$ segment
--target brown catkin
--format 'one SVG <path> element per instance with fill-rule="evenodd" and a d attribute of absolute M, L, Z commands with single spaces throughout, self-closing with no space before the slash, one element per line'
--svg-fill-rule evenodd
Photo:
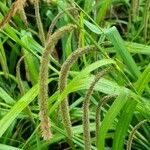
<path fill-rule="evenodd" d="M 0 23 L 0 29 L 3 29 L 6 24 L 11 20 L 11 17 L 13 17 L 17 11 L 18 10 L 24 6 L 26 2 L 26 0 L 16 0 L 12 5 L 9 11 Z"/>
<path fill-rule="evenodd" d="M 126 150 L 131 150 L 132 145 L 132 141 L 134 136 L 136 132 L 141 126 L 142 125 L 147 122 L 149 122 L 150 124 L 150 120 L 145 119 L 145 120 L 139 122 L 132 130 L 130 134 L 127 142 L 127 146 Z"/>
<path fill-rule="evenodd" d="M 27 18 L 25 13 L 24 8 L 22 5 L 20 9 L 19 7 L 19 13 L 21 18 L 25 24 L 27 27 L 28 25 L 28 23 Z"/>
<path fill-rule="evenodd" d="M 76 7 L 74 0 L 67 0 L 68 4 L 68 7 L 73 7 L 74 9 L 74 11 L 70 10 L 69 13 L 75 20 L 79 20 L 79 13 L 77 8 Z M 76 41 L 79 41 L 79 32 L 77 29 L 75 32 L 75 37 Z"/>
<path fill-rule="evenodd" d="M 3 29 L 6 24 L 10 21 L 12 16 L 14 16 L 14 15 L 17 11 L 19 7 L 19 0 L 18 0 L 14 2 L 11 7 L 9 11 L 0 23 L 0 29 Z"/>
<path fill-rule="evenodd" d="M 49 56 L 53 51 L 54 47 L 58 40 L 62 38 L 62 37 L 65 33 L 73 30 L 76 26 L 69 24 L 71 25 L 69 25 L 62 27 L 55 32 L 49 39 L 45 49 L 42 55 L 40 67 L 39 80 L 39 91 L 38 100 L 40 113 L 39 111 L 39 117 L 41 121 L 41 129 L 43 138 L 46 140 L 50 138 L 52 136 L 50 128 L 50 120 L 48 114 L 48 101 L 47 103 L 48 95 L 48 87 L 47 83 L 48 77 L 48 72 Z"/>
<path fill-rule="evenodd" d="M 34 2 L 35 14 L 37 26 L 39 31 L 39 35 L 43 46 L 45 46 L 45 37 L 44 33 L 43 26 L 40 15 L 39 10 L 39 0 L 34 0 Z"/>
<path fill-rule="evenodd" d="M 77 28 L 77 26 L 72 24 L 69 24 L 65 26 L 60 28 L 56 31 L 54 32 L 52 36 L 49 37 L 49 39 L 47 39 L 46 49 L 47 48 L 48 50 L 50 46 L 51 48 L 51 45 L 55 45 L 56 44 L 58 40 L 62 38 L 66 32 L 69 32 L 76 28 Z"/>
<path fill-rule="evenodd" d="M 96 108 L 96 114 L 95 118 L 96 124 L 96 145 L 98 142 L 98 138 L 100 123 L 100 117 L 101 111 L 101 107 L 107 103 L 107 102 L 111 100 L 111 98 L 115 97 L 117 95 L 110 95 L 103 97 L 101 101 L 100 100 Z"/>
<path fill-rule="evenodd" d="M 83 101 L 83 119 L 82 117 L 83 123 L 83 128 L 84 144 L 85 145 L 84 148 L 86 150 L 91 150 L 91 142 L 90 129 L 89 124 L 90 126 L 89 117 L 89 104 L 94 88 L 96 84 L 100 79 L 103 76 L 109 72 L 110 68 L 107 68 L 103 70 L 96 74 L 96 75 L 93 81 L 90 85 L 89 89 L 87 91 Z"/>
<path fill-rule="evenodd" d="M 77 8 L 76 7 L 74 0 L 66 0 L 68 1 L 68 5 L 69 7 L 73 7 L 74 9 L 74 11 L 71 11 L 70 9 L 69 13 L 77 20 L 79 19 L 79 13 Z"/>
<path fill-rule="evenodd" d="M 91 45 L 93 46 L 87 46 L 83 48 L 78 48 L 77 50 L 70 54 L 70 55 L 67 59 L 63 64 L 61 68 L 59 79 L 59 88 L 61 94 L 65 88 L 67 84 L 67 80 L 69 72 L 70 69 L 73 64 L 78 58 L 84 54 L 86 54 L 86 53 L 98 50 L 95 46 Z M 72 127 L 71 122 L 70 116 L 69 113 L 69 108 L 68 99 L 66 98 L 62 101 L 61 106 L 61 110 L 62 118 L 65 130 L 66 130 L 67 135 L 69 139 L 72 139 L 73 135 Z"/>

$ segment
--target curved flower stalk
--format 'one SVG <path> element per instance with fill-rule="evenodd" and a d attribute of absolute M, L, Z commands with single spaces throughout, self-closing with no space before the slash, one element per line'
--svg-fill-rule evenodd
<path fill-rule="evenodd" d="M 46 47 L 42 55 L 40 67 L 39 80 L 39 91 L 38 100 L 40 113 L 39 111 L 39 117 L 41 121 L 41 127 L 42 135 L 45 140 L 49 139 L 52 135 L 50 128 L 50 120 L 48 114 L 48 101 L 47 103 L 48 95 L 48 84 L 47 86 L 48 73 L 49 55 L 50 54 L 53 52 L 55 44 L 56 44 L 58 40 L 62 38 L 65 33 L 68 32 L 72 31 L 76 26 L 71 24 L 63 27 L 62 27 L 59 29 L 48 39 L 48 44 L 47 42 Z"/>
<path fill-rule="evenodd" d="M 65 12 L 63 11 L 62 11 L 58 13 L 52 21 L 49 27 L 47 35 L 47 39 L 46 42 L 52 34 L 54 28 L 57 22 L 62 16 L 62 14 L 63 16 Z M 78 8 L 70 7 L 65 10 L 67 11 L 76 9 Z"/>
<path fill-rule="evenodd" d="M 26 2 L 26 0 L 18 0 L 14 2 L 11 7 L 9 11 L 0 23 L 0 29 L 3 29 L 6 24 L 11 20 L 11 16 L 12 18 L 18 10 L 22 9 L 24 5 Z"/>
<path fill-rule="evenodd" d="M 83 123 L 83 129 L 84 143 L 85 147 L 83 148 L 86 150 L 91 150 L 91 142 L 90 129 L 89 112 L 89 104 L 94 88 L 96 84 L 100 79 L 103 76 L 109 72 L 110 68 L 107 68 L 103 70 L 96 74 L 96 75 L 93 81 L 90 85 L 89 89 L 87 91 L 85 96 L 83 100 L 83 119 L 82 117 Z"/>
<path fill-rule="evenodd" d="M 107 102 L 111 100 L 111 98 L 113 98 L 117 95 L 110 95 L 103 97 L 102 100 L 100 100 L 96 108 L 96 118 L 95 116 L 96 124 L 96 143 L 98 143 L 98 135 L 99 131 L 100 121 L 101 107 L 107 103 Z"/>
<path fill-rule="evenodd" d="M 18 85 L 21 95 L 23 96 L 25 93 L 24 85 L 23 85 L 20 73 L 20 66 L 22 62 L 26 56 L 25 54 L 24 56 L 22 56 L 19 60 L 17 64 L 16 71 L 16 75 L 18 83 Z M 28 114 L 33 124 L 35 124 L 34 117 L 33 118 L 32 113 L 29 106 L 27 106 L 26 111 Z"/>
<path fill-rule="evenodd" d="M 129 136 L 127 144 L 127 150 L 131 150 L 132 144 L 133 139 L 136 132 L 144 123 L 149 122 L 150 124 L 150 120 L 145 119 L 145 120 L 142 121 L 137 124 L 132 130 Z"/>
<path fill-rule="evenodd" d="M 77 50 L 70 54 L 70 55 L 63 64 L 61 68 L 59 79 L 59 86 L 58 84 L 60 92 L 61 94 L 64 90 L 67 84 L 67 80 L 69 72 L 70 69 L 73 64 L 78 58 L 84 54 L 94 51 L 99 50 L 94 46 L 87 46 L 83 48 L 78 48 Z M 73 135 L 72 127 L 71 122 L 69 111 L 69 106 L 67 97 L 62 101 L 61 106 L 62 119 L 63 121 L 64 127 L 67 133 L 68 139 L 72 139 Z"/>

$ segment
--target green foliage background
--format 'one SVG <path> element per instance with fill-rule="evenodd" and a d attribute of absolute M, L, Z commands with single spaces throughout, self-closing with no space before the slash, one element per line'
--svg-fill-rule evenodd
<path fill-rule="evenodd" d="M 142 150 L 150 150 L 150 128 L 149 124 L 150 112 L 150 33 L 150 0 L 94 0 L 54 0 L 37 1 L 27 0 L 22 1 L 2 0 L 0 2 L 0 150 L 19 150 L 24 149 L 33 150 L 64 149 L 68 148 L 72 149 L 101 150 L 121 150 L 125 149 Z M 48 96 L 44 101 L 42 109 L 45 108 L 46 114 L 50 120 L 50 126 L 48 126 L 52 133 L 51 139 L 43 140 L 40 125 L 45 122 L 40 121 L 39 114 L 41 107 L 38 95 L 46 90 Z M 42 62 L 43 55 L 47 48 L 49 52 L 48 58 L 48 79 L 43 76 L 40 77 L 40 68 L 45 67 Z M 67 106 L 69 113 L 64 117 L 62 105 L 65 100 L 69 102 Z M 68 72 L 67 81 L 62 91 L 60 84 L 66 79 L 63 75 Z M 69 32 L 62 33 L 66 26 L 73 25 L 75 29 L 67 29 Z M 85 50 L 90 44 L 97 50 L 90 50 L 87 53 Z M 98 78 L 98 74 L 106 69 L 110 70 Z M 68 116 L 71 125 L 67 126 L 64 121 Z M 81 49 L 85 52 L 80 56 Z M 48 87 L 42 86 L 41 81 Z M 74 133 L 69 133 L 69 126 L 71 130 Z M 69 70 L 65 69 L 67 65 Z M 86 106 L 85 100 L 88 101 Z M 85 113 L 89 114 L 88 118 Z M 90 95 L 87 91 L 91 91 Z M 85 125 L 90 128 L 85 128 Z M 85 133 L 90 132 L 90 135 Z M 55 42 L 54 37 L 57 39 Z"/>

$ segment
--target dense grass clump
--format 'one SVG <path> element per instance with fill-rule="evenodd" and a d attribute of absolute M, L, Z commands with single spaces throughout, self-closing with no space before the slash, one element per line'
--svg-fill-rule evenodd
<path fill-rule="evenodd" d="M 100 0 L 102 1 L 94 0 L 58 0 L 54 1 L 46 0 L 41 1 L 37 0 L 1 0 L 0 3 L 0 150 L 29 150 L 68 149 L 103 150 L 107 149 L 118 150 L 150 150 L 150 137 L 149 133 L 150 129 L 150 75 L 150 36 L 149 32 L 150 14 L 150 0 L 135 0 L 131 1 L 127 0 Z"/>

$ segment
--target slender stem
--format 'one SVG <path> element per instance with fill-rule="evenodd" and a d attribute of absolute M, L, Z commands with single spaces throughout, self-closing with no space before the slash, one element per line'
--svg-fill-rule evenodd
<path fill-rule="evenodd" d="M 101 99 L 103 100 L 100 100 L 96 108 L 96 118 L 95 116 L 96 124 L 96 145 L 98 142 L 98 136 L 100 124 L 101 120 L 100 122 L 101 107 L 106 104 L 109 100 L 112 100 L 110 99 L 116 96 L 114 95 L 108 95 L 110 96 L 106 96 Z"/>
<path fill-rule="evenodd" d="M 135 134 L 138 129 L 138 128 L 142 127 L 140 126 L 147 122 L 150 122 L 150 120 L 144 119 L 146 120 L 144 120 L 140 122 L 134 127 L 129 136 L 127 144 L 127 150 L 131 150 L 132 144 L 133 139 Z"/>
<path fill-rule="evenodd" d="M 21 79 L 20 71 L 20 67 L 21 63 L 24 59 L 26 55 L 25 55 L 23 56 L 19 59 L 19 60 L 17 64 L 16 70 L 16 74 L 18 82 L 18 86 L 21 94 L 22 96 L 26 93 L 25 92 L 24 86 Z M 32 123 L 35 124 L 34 118 L 31 111 L 29 106 L 27 106 L 26 111 L 31 119 Z"/>

